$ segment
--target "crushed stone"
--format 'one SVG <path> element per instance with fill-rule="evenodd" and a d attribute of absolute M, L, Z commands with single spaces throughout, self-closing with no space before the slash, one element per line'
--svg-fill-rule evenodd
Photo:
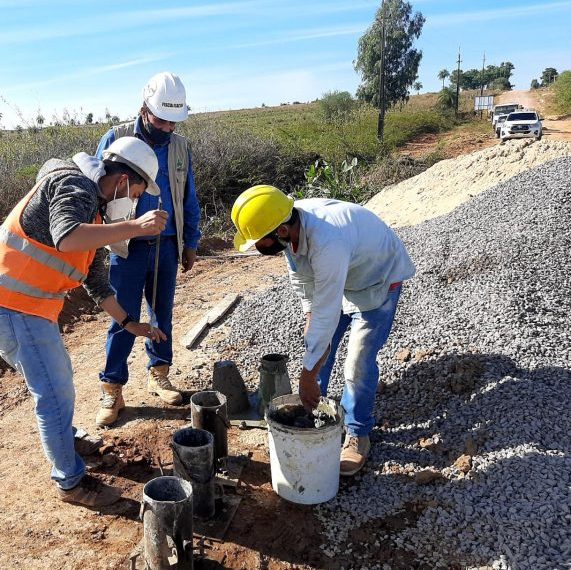
<path fill-rule="evenodd" d="M 459 206 L 451 213 L 399 231 L 417 267 L 417 276 L 405 284 L 391 336 L 378 357 L 381 379 L 375 405 L 376 425 L 371 435 L 372 449 L 364 471 L 350 482 L 343 481 L 337 498 L 314 509 L 323 526 L 323 551 L 346 568 L 381 568 L 375 561 L 376 546 L 388 540 L 396 547 L 413 553 L 420 567 L 549 570 L 567 568 L 571 562 L 571 354 L 571 158 L 559 158 L 513 176 Z M 295 389 L 303 352 L 303 318 L 300 304 L 283 277 L 268 291 L 245 299 L 231 317 L 230 344 L 217 347 L 231 356 L 251 387 L 256 386 L 257 364 L 264 353 L 277 352 L 289 354 L 288 369 Z M 381 536 L 373 529 L 389 517 L 398 517 L 410 503 L 423 506 L 416 520 Z M 330 385 L 330 396 L 340 398 L 343 385 L 342 365 L 335 366 Z M 359 527 L 371 529 L 354 545 L 353 532 Z M 346 351 L 346 338 L 338 350 L 341 361 Z"/>

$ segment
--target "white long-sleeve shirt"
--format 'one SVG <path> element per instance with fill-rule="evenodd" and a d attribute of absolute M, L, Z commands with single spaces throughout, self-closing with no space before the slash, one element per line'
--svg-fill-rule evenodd
<path fill-rule="evenodd" d="M 342 311 L 347 314 L 372 310 L 382 305 L 391 284 L 411 278 L 415 273 L 415 268 L 403 244 L 396 234 L 376 215 L 362 206 L 330 199 L 307 199 L 295 202 L 294 206 L 300 214 L 300 231 L 297 251 L 293 252 L 291 244 L 286 250 L 290 280 L 294 290 L 301 298 L 304 313 L 311 312 L 310 324 L 305 336 L 305 352 L 302 366 L 311 371 L 328 347 L 335 331 Z"/>

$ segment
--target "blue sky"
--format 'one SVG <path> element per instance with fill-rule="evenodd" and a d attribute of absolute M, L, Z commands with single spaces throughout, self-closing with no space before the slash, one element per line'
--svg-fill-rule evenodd
<path fill-rule="evenodd" d="M 347 90 L 354 93 L 360 81 L 351 64 L 356 56 L 358 39 L 372 22 L 380 1 L 360 0 L 263 0 L 183 1 L 59 0 L 0 0 L 1 27 L 0 44 L 3 56 L 0 60 L 0 126 L 11 128 L 25 120 L 31 124 L 39 109 L 48 123 L 65 112 L 82 120 L 89 111 L 98 119 L 104 117 L 106 109 L 124 119 L 135 115 L 141 103 L 141 90 L 148 78 L 158 71 L 172 71 L 183 78 L 192 111 L 221 110 L 312 100 L 331 90 Z M 462 69 L 480 68 L 484 51 L 488 63 L 499 65 L 504 60 L 515 64 L 515 88 L 526 89 L 547 65 L 562 70 L 571 68 L 571 1 L 522 0 L 463 2 L 456 0 L 415 0 L 411 4 L 427 18 L 418 46 L 424 51 L 418 77 L 426 91 L 437 91 L 441 85 L 436 76 L 440 68 L 454 69 L 459 46 L 462 52 Z"/>

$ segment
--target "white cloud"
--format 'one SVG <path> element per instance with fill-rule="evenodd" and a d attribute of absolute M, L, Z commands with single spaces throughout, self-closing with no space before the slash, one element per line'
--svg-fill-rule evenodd
<path fill-rule="evenodd" d="M 451 13 L 432 16 L 427 19 L 425 26 L 442 27 L 477 22 L 497 20 L 501 20 L 523 16 L 529 16 L 533 14 L 541 14 L 552 11 L 565 11 L 571 9 L 571 1 L 541 3 L 524 6 L 517 6 L 480 11 Z"/>
<path fill-rule="evenodd" d="M 206 4 L 183 8 L 170 8 L 151 10 L 139 10 L 98 13 L 88 15 L 76 20 L 61 20 L 59 27 L 52 22 L 49 27 L 44 24 L 31 27 L 29 21 L 22 22 L 21 27 L 13 26 L 8 30 L 3 31 L 0 37 L 0 45 L 26 44 L 48 40 L 100 34 L 111 34 L 116 31 L 145 27 L 151 27 L 168 22 L 178 22 L 183 19 L 194 18 L 211 18 L 223 16 L 231 16 L 254 10 L 259 6 L 259 2 L 253 1 L 216 4 Z M 200 24 L 203 32 L 204 25 Z"/>
<path fill-rule="evenodd" d="M 52 76 L 48 79 L 11 85 L 4 91 L 10 93 L 38 88 L 79 79 L 87 79 L 96 76 L 103 75 L 109 72 L 144 65 L 151 63 L 168 59 L 173 54 L 167 53 L 161 53 L 138 58 L 108 65 L 89 67 L 77 72 L 56 76 Z"/>
<path fill-rule="evenodd" d="M 269 39 L 236 44 L 230 48 L 246 48 L 287 43 L 321 38 L 360 34 L 366 29 L 367 25 L 355 25 L 351 26 L 347 26 L 323 28 L 312 29 L 299 32 L 288 33 L 273 37 Z"/>

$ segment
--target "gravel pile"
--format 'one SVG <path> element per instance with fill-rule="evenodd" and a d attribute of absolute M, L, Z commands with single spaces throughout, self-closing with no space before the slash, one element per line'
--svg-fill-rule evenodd
<path fill-rule="evenodd" d="M 372 434 L 372 452 L 366 469 L 356 481 L 344 482 L 336 499 L 315 509 L 324 526 L 324 553 L 344 568 L 390 568 L 377 562 L 386 543 L 410 554 L 418 568 L 476 568 L 487 564 L 496 569 L 562 570 L 571 564 L 571 247 L 571 158 L 562 158 L 524 172 L 463 204 L 448 215 L 399 231 L 419 271 L 416 277 L 405 285 L 392 335 L 379 357 L 382 382 L 376 401 L 377 426 Z M 289 371 L 294 381 L 301 367 L 303 320 L 299 303 L 283 278 L 267 293 L 245 300 L 233 314 L 231 336 L 232 356 L 248 381 L 255 382 L 259 358 L 270 351 L 290 354 Z M 342 386 L 342 370 L 337 367 L 330 389 L 339 396 Z M 384 524 L 402 517 L 403 524 Z"/>
<path fill-rule="evenodd" d="M 571 156 L 571 142 L 544 140 L 536 142 L 532 138 L 511 141 L 456 158 L 441 161 L 419 175 L 383 189 L 365 205 L 393 227 L 410 226 L 449 212 L 467 200 L 518 174 L 541 164 L 558 158 Z"/>

